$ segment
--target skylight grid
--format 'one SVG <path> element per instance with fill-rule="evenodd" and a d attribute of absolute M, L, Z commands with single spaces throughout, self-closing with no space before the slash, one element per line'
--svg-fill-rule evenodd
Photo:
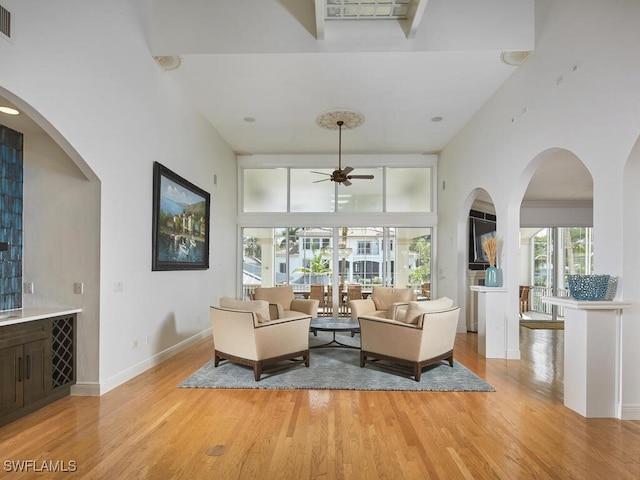
<path fill-rule="evenodd" d="M 411 0 L 327 0 L 326 19 L 372 19 L 376 18 L 385 19 L 406 19 Z"/>

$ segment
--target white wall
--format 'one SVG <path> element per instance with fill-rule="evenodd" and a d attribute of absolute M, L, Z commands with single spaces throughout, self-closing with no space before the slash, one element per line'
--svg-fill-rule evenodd
<path fill-rule="evenodd" d="M 498 234 L 504 241 L 504 280 L 509 289 L 508 302 L 510 311 L 507 337 L 509 353 L 516 359 L 519 354 L 517 309 L 519 208 L 528 182 L 549 148 L 564 148 L 576 155 L 591 173 L 594 181 L 593 223 L 596 272 L 622 276 L 624 263 L 632 260 L 623 257 L 623 175 L 625 163 L 640 131 L 640 87 L 640 64 L 636 50 L 640 40 L 640 2 L 629 0 L 570 0 L 562 2 L 538 0 L 536 4 L 537 38 L 535 52 L 527 61 L 482 108 L 441 154 L 439 165 L 440 181 L 446 180 L 448 189 L 440 194 L 439 224 L 441 235 L 439 258 L 450 273 L 440 283 L 441 293 L 459 299 L 465 297 L 464 267 L 459 250 L 464 247 L 461 226 L 468 210 L 468 197 L 478 186 L 486 189 L 493 198 L 499 220 Z M 622 364 L 622 417 L 638 415 L 640 377 L 629 372 L 637 372 L 638 360 L 634 356 L 633 365 Z M 630 329 L 633 334 L 622 337 L 622 351 L 637 349 L 640 332 Z"/>
<path fill-rule="evenodd" d="M 99 259 L 92 259 L 98 264 L 99 286 L 90 294 L 99 296 L 99 343 L 91 345 L 100 356 L 84 356 L 89 364 L 78 369 L 86 374 L 80 380 L 92 393 L 103 392 L 118 385 L 151 364 L 165 353 L 210 327 L 208 308 L 219 295 L 233 294 L 236 281 L 236 171 L 234 154 L 213 129 L 195 109 L 172 80 L 152 59 L 145 36 L 150 1 L 113 0 L 106 3 L 75 1 L 28 2 L 4 0 L 2 4 L 12 12 L 13 42 L 0 41 L 0 86 L 15 95 L 20 107 L 49 124 L 46 131 L 57 130 L 56 139 L 77 163 L 85 162 L 100 183 Z M 210 270 L 191 272 L 151 272 L 151 223 L 152 167 L 154 161 L 158 161 L 212 194 Z M 89 277 L 97 274 L 90 260 L 85 266 Z M 52 289 L 52 303 L 66 300 Z M 122 283 L 124 292 L 114 293 L 115 282 Z M 25 231 L 29 226 L 30 218 L 25 218 Z M 132 348 L 133 340 L 138 340 L 138 348 Z M 218 178 L 218 186 L 213 183 L 214 173 Z"/>
<path fill-rule="evenodd" d="M 593 209 L 591 205 L 586 205 L 581 203 L 572 206 L 562 205 L 553 206 L 547 205 L 531 205 L 523 206 L 520 211 L 520 226 L 524 228 L 531 227 L 589 227 L 593 226 Z"/>
<path fill-rule="evenodd" d="M 96 181 L 89 181 L 72 161 L 47 134 L 29 132 L 24 134 L 24 222 L 23 281 L 33 283 L 35 293 L 23 295 L 23 307 L 65 306 L 83 309 L 78 316 L 78 378 L 95 381 L 98 377 L 99 311 L 100 184 Z M 76 281 L 84 284 L 84 294 L 80 295 L 73 292 Z"/>

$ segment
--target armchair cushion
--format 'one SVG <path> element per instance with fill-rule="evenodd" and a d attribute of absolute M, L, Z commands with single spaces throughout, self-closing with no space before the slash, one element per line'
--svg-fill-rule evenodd
<path fill-rule="evenodd" d="M 361 316 L 373 316 L 383 318 L 395 319 L 398 314 L 406 312 L 406 306 L 413 298 L 413 292 L 411 288 L 401 288 L 374 286 L 372 290 L 371 298 L 359 300 L 349 300 L 349 307 L 351 310 L 351 316 L 355 319 Z"/>
<path fill-rule="evenodd" d="M 380 311 L 389 311 L 393 304 L 399 302 L 410 302 L 413 298 L 413 292 L 410 287 L 404 288 L 387 287 L 373 286 L 371 297 L 375 305 L 375 310 Z"/>
<path fill-rule="evenodd" d="M 269 302 L 262 300 L 239 300 L 229 297 L 221 297 L 219 303 L 221 308 L 254 312 L 259 323 L 269 322 L 272 318 L 269 311 Z"/>
<path fill-rule="evenodd" d="M 410 324 L 419 324 L 423 313 L 443 311 L 453 307 L 453 300 L 447 297 L 442 297 L 435 300 L 427 301 L 413 301 L 409 302 L 404 315 L 398 314 L 395 319 Z"/>
<path fill-rule="evenodd" d="M 293 287 L 257 287 L 254 292 L 256 300 L 265 300 L 272 304 L 281 304 L 284 310 L 291 310 L 291 303 L 294 299 Z"/>
<path fill-rule="evenodd" d="M 288 317 L 300 314 L 307 314 L 314 318 L 317 317 L 317 312 L 319 305 L 319 301 L 315 299 L 296 299 L 294 295 L 293 287 L 289 286 L 284 286 L 280 287 L 257 287 L 254 292 L 255 300 L 265 300 L 270 304 L 271 318 L 281 318 Z"/>

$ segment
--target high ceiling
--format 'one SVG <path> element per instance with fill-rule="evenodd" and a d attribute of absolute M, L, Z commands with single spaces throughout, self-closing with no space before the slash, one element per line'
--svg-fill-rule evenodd
<path fill-rule="evenodd" d="M 356 110 L 365 117 L 364 124 L 343 136 L 344 153 L 419 153 L 440 151 L 517 68 L 501 61 L 501 53 L 532 50 L 534 43 L 533 1 L 527 0 L 419 0 L 410 0 L 410 19 L 325 19 L 325 0 L 247 0 L 231 2 L 190 0 L 154 0 L 151 33 L 152 54 L 160 56 L 180 56 L 182 65 L 167 72 L 187 91 L 197 106 L 236 152 L 256 154 L 277 153 L 326 153 L 335 151 L 337 144 L 336 133 L 318 127 L 314 121 L 321 112 L 336 109 Z M 326 0 L 329 6 L 344 3 L 353 7 L 356 0 Z M 361 8 L 370 7 L 374 0 L 367 0 Z M 379 5 L 395 0 L 378 0 Z"/>
<path fill-rule="evenodd" d="M 357 111 L 365 118 L 363 125 L 343 133 L 342 153 L 438 153 L 518 67 L 504 62 L 503 58 L 517 60 L 520 54 L 534 49 L 534 23 L 533 0 L 327 0 L 153 0 L 150 39 L 152 54 L 180 66 L 165 72 L 177 82 L 235 152 L 245 154 L 332 153 L 337 151 L 337 133 L 317 126 L 316 117 L 327 110 L 342 109 Z M 567 157 L 548 162 L 534 177 L 526 197 L 537 200 L 563 196 L 575 201 L 591 195 L 591 178 L 578 159 Z M 373 19 L 326 19 L 327 7 L 366 11 L 376 7 L 383 11 L 392 1 L 407 12 L 407 18 Z M 577 166 L 579 175 L 569 175 L 577 182 L 575 188 L 554 188 L 550 181 L 559 177 L 552 172 L 563 164 L 570 170 Z M 25 133 L 36 126 L 27 118 L 2 116 L 0 122 Z"/>

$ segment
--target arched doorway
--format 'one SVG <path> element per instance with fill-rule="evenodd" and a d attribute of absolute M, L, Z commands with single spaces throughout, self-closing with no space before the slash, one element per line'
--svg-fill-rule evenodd
<path fill-rule="evenodd" d="M 490 194 L 484 188 L 478 188 L 472 192 L 467 199 L 464 211 L 468 213 L 463 220 L 466 224 L 466 254 L 465 293 L 466 303 L 465 315 L 467 332 L 478 332 L 477 317 L 477 295 L 468 289 L 473 285 L 484 285 L 485 271 L 489 264 L 482 250 L 482 239 L 488 235 L 495 234 L 497 227 L 497 219 L 494 205 Z"/>
<path fill-rule="evenodd" d="M 534 157 L 525 173 L 530 178 L 520 206 L 520 270 L 518 275 L 521 285 L 530 287 L 527 307 L 532 316 L 542 320 L 557 320 L 559 313 L 556 307 L 552 308 L 540 301 L 543 296 L 566 295 L 565 275 L 575 273 L 592 273 L 593 257 L 591 229 L 593 225 L 593 180 L 589 171 L 576 155 L 566 149 L 550 149 Z"/>
<path fill-rule="evenodd" d="M 23 308 L 57 305 L 80 308 L 77 337 L 77 383 L 97 383 L 99 379 L 100 323 L 100 201 L 101 184 L 98 177 L 53 125 L 25 101 L 0 86 L 0 102 L 14 106 L 21 114 L 14 116 L 1 116 L 0 124 L 23 134 L 24 142 L 23 160 L 24 172 L 23 214 L 24 246 L 22 259 L 24 282 L 32 286 L 31 293 L 23 292 Z M 82 294 L 73 293 L 76 282 L 82 284 Z"/>

